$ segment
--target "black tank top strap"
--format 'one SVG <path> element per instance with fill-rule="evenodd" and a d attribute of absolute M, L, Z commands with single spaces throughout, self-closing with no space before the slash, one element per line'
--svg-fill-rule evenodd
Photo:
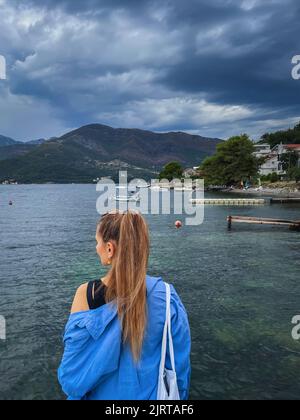
<path fill-rule="evenodd" d="M 94 281 L 90 281 L 88 284 L 87 291 L 87 300 L 89 308 L 92 309 L 93 305 L 93 295 L 94 285 Z"/>
<path fill-rule="evenodd" d="M 90 310 L 96 309 L 106 304 L 104 294 L 105 296 L 105 291 L 106 287 L 101 280 L 94 280 L 96 281 L 91 281 L 88 283 L 87 294 L 87 299 Z"/>

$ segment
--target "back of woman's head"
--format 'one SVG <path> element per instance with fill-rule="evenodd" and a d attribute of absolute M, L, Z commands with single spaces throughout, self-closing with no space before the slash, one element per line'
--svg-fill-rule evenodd
<path fill-rule="evenodd" d="M 146 277 L 149 255 L 149 234 L 148 227 L 146 222 L 140 213 L 130 210 L 126 212 L 115 211 L 105 214 L 101 219 L 97 229 L 97 233 L 105 244 L 112 241 L 116 244 L 116 248 L 110 272 L 108 276 L 109 280 L 105 298 L 109 302 L 116 299 L 118 308 L 118 314 L 122 327 L 123 342 L 129 342 L 134 359 L 137 363 L 140 358 L 147 321 Z"/>

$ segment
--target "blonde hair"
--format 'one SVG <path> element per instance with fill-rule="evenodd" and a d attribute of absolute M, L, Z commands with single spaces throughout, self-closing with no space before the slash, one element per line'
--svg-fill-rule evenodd
<path fill-rule="evenodd" d="M 140 213 L 130 210 L 126 212 L 117 211 L 117 210 L 103 215 L 98 225 L 97 232 L 105 243 L 112 241 L 116 241 L 116 253 L 113 259 L 111 269 L 108 275 L 108 281 L 105 296 L 106 303 L 116 299 L 118 308 L 118 316 L 121 322 L 123 343 L 129 342 L 135 363 L 140 360 L 147 320 L 146 278 L 149 255 L 149 232 L 147 223 Z"/>

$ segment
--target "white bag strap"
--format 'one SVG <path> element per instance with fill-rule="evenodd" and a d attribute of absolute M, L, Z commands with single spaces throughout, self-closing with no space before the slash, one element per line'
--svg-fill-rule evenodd
<path fill-rule="evenodd" d="M 176 375 L 175 362 L 174 351 L 173 344 L 171 326 L 171 306 L 170 304 L 171 300 L 171 296 L 170 285 L 167 283 L 165 283 L 166 291 L 166 318 L 164 328 L 162 346 L 161 357 L 160 370 L 160 374 L 162 377 L 165 367 L 166 352 L 167 340 L 167 334 L 168 332 L 169 342 L 169 350 L 172 369 L 172 370 Z"/>

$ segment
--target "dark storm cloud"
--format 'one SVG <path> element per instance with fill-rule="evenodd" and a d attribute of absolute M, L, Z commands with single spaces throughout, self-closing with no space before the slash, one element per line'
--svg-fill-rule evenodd
<path fill-rule="evenodd" d="M 10 135 L 9 117 L 5 119 L 5 103 L 12 103 L 7 112 L 15 108 L 17 114 L 32 109 L 32 116 L 39 108 L 42 124 L 39 136 L 57 134 L 52 131 L 64 130 L 94 121 L 98 121 L 116 126 L 133 126 L 158 130 L 185 130 L 224 137 L 244 130 L 257 137 L 266 130 L 282 128 L 291 125 L 300 118 L 299 101 L 300 83 L 291 78 L 291 58 L 299 53 L 300 6 L 298 0 L 209 0 L 84 0 L 29 0 L 25 1 L 5 0 L 0 13 L 2 32 L 0 36 L 0 53 L 5 55 L 9 64 L 9 83 L 2 86 L 3 116 L 0 120 L 0 129 Z M 10 131 L 18 131 L 14 125 Z M 50 116 L 48 125 L 46 115 Z"/>
<path fill-rule="evenodd" d="M 17 6 L 23 7 L 30 6 L 45 7 L 49 9 L 58 8 L 64 9 L 71 13 L 84 12 L 88 12 L 106 9 L 115 9 L 124 8 L 132 10 L 140 10 L 144 8 L 151 0 L 95 0 L 27 0 L 23 1 L 15 0 L 11 1 Z"/>
<path fill-rule="evenodd" d="M 294 1 L 288 5 L 283 2 L 272 7 L 269 5 L 261 6 L 249 12 L 243 10 L 230 14 L 231 26 L 220 38 L 221 43 L 224 36 L 228 43 L 219 49 L 217 43 L 213 42 L 209 48 L 197 53 L 196 48 L 188 49 L 184 62 L 174 67 L 169 68 L 167 76 L 161 81 L 176 90 L 181 89 L 191 92 L 206 92 L 213 99 L 223 103 L 261 104 L 268 106 L 299 105 L 299 96 L 294 92 L 300 89 L 291 78 L 291 59 L 299 49 L 300 10 L 298 2 Z M 264 17 L 263 22 L 260 27 L 248 30 L 244 25 L 249 20 L 255 25 L 256 19 Z M 195 22 L 193 16 L 190 20 Z"/>

